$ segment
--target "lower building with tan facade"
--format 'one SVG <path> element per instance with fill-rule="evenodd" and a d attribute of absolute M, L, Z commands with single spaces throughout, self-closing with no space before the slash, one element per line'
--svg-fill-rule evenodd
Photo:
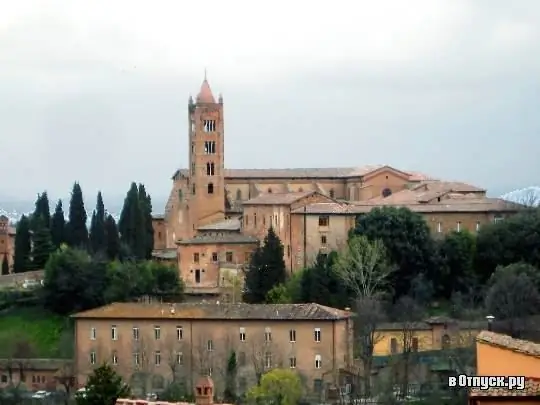
<path fill-rule="evenodd" d="M 191 388 L 200 375 L 210 375 L 215 382 L 217 396 L 223 391 L 227 364 L 232 354 L 236 355 L 238 392 L 243 392 L 254 384 L 262 373 L 276 367 L 290 368 L 299 372 L 308 390 L 321 390 L 337 381 L 340 370 L 350 367 L 353 361 L 353 326 L 350 312 L 314 304 L 255 305 L 243 304 L 166 304 L 117 303 L 73 315 L 75 322 L 75 364 L 78 383 L 82 386 L 93 369 L 104 362 L 111 364 L 130 384 L 133 389 L 146 392 L 163 390 L 168 382 L 183 380 Z"/>

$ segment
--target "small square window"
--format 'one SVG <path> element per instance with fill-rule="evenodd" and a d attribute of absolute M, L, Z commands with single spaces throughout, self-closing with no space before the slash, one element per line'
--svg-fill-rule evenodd
<path fill-rule="evenodd" d="M 228 263 L 232 263 L 233 261 L 233 252 L 226 252 L 226 262 Z"/>
<path fill-rule="evenodd" d="M 217 252 L 213 252 L 212 255 L 212 261 L 214 262 L 218 262 L 218 254 Z"/>
<path fill-rule="evenodd" d="M 321 235 L 321 245 L 326 245 L 327 243 L 327 236 L 325 235 Z"/>
<path fill-rule="evenodd" d="M 194 253 L 193 256 L 193 262 L 195 263 L 199 263 L 200 259 L 199 253 Z"/>

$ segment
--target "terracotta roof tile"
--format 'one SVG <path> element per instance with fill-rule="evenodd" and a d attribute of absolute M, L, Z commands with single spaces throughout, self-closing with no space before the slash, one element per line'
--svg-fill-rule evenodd
<path fill-rule="evenodd" d="M 536 379 L 532 378 L 527 378 L 525 381 L 525 389 L 521 390 L 510 390 L 503 388 L 495 388 L 495 387 L 483 390 L 478 388 L 470 389 L 469 392 L 469 396 L 474 398 L 489 397 L 540 397 L 540 381 Z"/>
<path fill-rule="evenodd" d="M 256 197 L 244 202 L 243 205 L 289 205 L 303 198 L 307 197 L 316 193 L 315 191 L 306 191 L 304 192 L 280 193 L 263 193 Z"/>
<path fill-rule="evenodd" d="M 114 303 L 109 305 L 75 314 L 71 317 L 80 318 L 129 319 L 190 319 L 237 320 L 250 319 L 254 320 L 265 319 L 278 321 L 283 320 L 336 320 L 348 318 L 352 316 L 351 312 L 328 307 L 313 303 L 303 304 L 248 304 L 242 303 L 226 304 L 193 303 L 171 304 L 121 303 Z"/>
<path fill-rule="evenodd" d="M 201 86 L 201 88 L 198 95 L 196 99 L 198 103 L 202 103 L 215 104 L 215 100 L 208 82 L 205 78 Z"/>
<path fill-rule="evenodd" d="M 517 339 L 513 338 L 510 336 L 488 331 L 482 331 L 476 338 L 477 342 L 484 343 L 504 348 L 516 352 L 531 356 L 540 357 L 540 344 L 525 340 Z"/>
<path fill-rule="evenodd" d="M 237 232 L 225 231 L 216 231 L 214 232 L 206 231 L 199 234 L 192 238 L 180 240 L 176 244 L 182 245 L 197 244 L 201 245 L 208 244 L 242 244 L 259 243 L 259 240 L 254 237 L 249 235 L 245 235 Z"/>

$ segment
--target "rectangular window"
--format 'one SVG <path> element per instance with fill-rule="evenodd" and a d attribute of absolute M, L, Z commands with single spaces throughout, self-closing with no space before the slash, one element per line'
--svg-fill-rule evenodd
<path fill-rule="evenodd" d="M 314 392 L 318 393 L 322 393 L 323 383 L 322 379 L 314 379 L 313 382 L 313 388 Z"/>
<path fill-rule="evenodd" d="M 481 225 L 479 221 L 477 222 L 476 223 L 476 230 L 477 232 L 480 231 L 480 227 Z"/>
<path fill-rule="evenodd" d="M 314 341 L 317 342 L 321 342 L 321 329 L 319 328 L 315 328 L 314 331 Z"/>
<path fill-rule="evenodd" d="M 241 342 L 245 342 L 246 341 L 246 337 L 245 328 L 241 327 L 239 330 L 239 337 Z"/>
<path fill-rule="evenodd" d="M 218 262 L 218 254 L 217 252 L 213 252 L 212 255 L 212 261 L 214 262 Z"/>
<path fill-rule="evenodd" d="M 319 216 L 319 227 L 328 227 L 329 225 L 329 216 L 325 215 L 323 216 Z"/>
<path fill-rule="evenodd" d="M 112 363 L 113 365 L 117 365 L 118 363 L 118 355 L 116 351 L 115 350 L 112 354 Z"/>
<path fill-rule="evenodd" d="M 191 174 L 194 175 L 195 175 L 196 168 L 195 163 L 192 163 L 191 168 Z"/>
<path fill-rule="evenodd" d="M 204 132 L 208 133 L 215 132 L 216 128 L 216 121 L 214 120 L 203 120 L 203 128 Z"/>
<path fill-rule="evenodd" d="M 272 340 L 272 334 L 271 329 L 270 327 L 266 327 L 265 330 L 265 342 L 271 342 Z"/>
<path fill-rule="evenodd" d="M 204 152 L 206 154 L 215 154 L 216 152 L 216 142 L 214 141 L 205 141 Z"/>
<path fill-rule="evenodd" d="M 290 330 L 289 333 L 289 339 L 290 343 L 295 343 L 296 341 L 296 331 L 294 330 Z"/>
<path fill-rule="evenodd" d="M 114 324 L 112 327 L 111 325 L 111 336 L 112 340 L 118 340 L 118 337 L 117 328 Z"/>
<path fill-rule="evenodd" d="M 193 262 L 197 264 L 199 263 L 200 259 L 199 253 L 194 253 L 193 256 Z"/>
<path fill-rule="evenodd" d="M 498 223 L 502 221 L 503 221 L 503 217 L 499 214 L 498 214 L 494 216 L 493 221 L 494 223 Z"/>
<path fill-rule="evenodd" d="M 95 365 L 97 361 L 97 356 L 95 351 L 91 351 L 90 354 L 90 363 L 93 365 Z"/>
<path fill-rule="evenodd" d="M 155 365 L 158 366 L 161 364 L 161 355 L 160 351 L 156 351 L 154 355 Z"/>
<path fill-rule="evenodd" d="M 271 352 L 265 352 L 264 359 L 264 365 L 266 369 L 270 369 L 272 366 L 272 356 Z"/>
<path fill-rule="evenodd" d="M 177 340 L 180 341 L 183 339 L 183 327 L 181 326 L 177 326 L 176 329 Z"/>
<path fill-rule="evenodd" d="M 325 235 L 321 235 L 320 241 L 321 239 L 321 245 L 326 245 L 327 243 L 327 236 Z"/>
<path fill-rule="evenodd" d="M 456 224 L 456 231 L 459 232 L 461 231 L 461 223 L 459 220 Z"/>
<path fill-rule="evenodd" d="M 318 369 L 322 368 L 322 360 L 321 355 L 316 355 L 315 358 L 315 368 Z"/>
<path fill-rule="evenodd" d="M 396 338 L 391 338 L 390 343 L 390 350 L 391 354 L 396 354 L 398 351 L 398 343 Z"/>
<path fill-rule="evenodd" d="M 138 366 L 140 363 L 140 356 L 138 352 L 134 352 L 133 355 L 133 361 L 135 366 Z"/>
<path fill-rule="evenodd" d="M 233 252 L 226 252 L 226 262 L 228 263 L 232 263 L 233 261 Z"/>
<path fill-rule="evenodd" d="M 176 356 L 176 363 L 181 366 L 183 365 L 183 353 L 177 353 Z"/>
<path fill-rule="evenodd" d="M 238 362 L 239 366 L 245 366 L 246 364 L 246 353 L 244 352 L 239 352 L 238 355 Z"/>
<path fill-rule="evenodd" d="M 437 227 L 437 232 L 440 233 L 442 232 L 442 223 L 440 222 L 438 222 Z"/>
<path fill-rule="evenodd" d="M 289 360 L 289 367 L 292 368 L 296 368 L 296 357 L 290 357 Z"/>
<path fill-rule="evenodd" d="M 139 340 L 139 328 L 137 327 L 133 327 L 133 340 Z"/>
<path fill-rule="evenodd" d="M 212 352 L 214 349 L 213 340 L 208 340 L 207 343 L 207 351 Z"/>
<path fill-rule="evenodd" d="M 97 334 L 96 332 L 96 328 L 92 327 L 90 330 L 90 339 L 92 340 L 96 340 L 96 336 Z"/>
<path fill-rule="evenodd" d="M 154 328 L 154 332 L 155 340 L 160 340 L 161 336 L 161 331 L 159 326 L 155 326 Z"/>

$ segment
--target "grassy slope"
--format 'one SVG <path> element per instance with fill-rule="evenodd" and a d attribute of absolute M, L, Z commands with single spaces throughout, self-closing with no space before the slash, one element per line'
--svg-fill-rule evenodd
<path fill-rule="evenodd" d="M 31 307 L 29 308 L 15 308 L 0 313 L 0 357 L 4 358 L 9 357 L 13 347 L 19 342 L 28 342 L 31 346 L 33 350 L 32 357 L 43 358 L 64 358 L 71 357 L 73 353 L 73 329 L 69 320 L 37 307 Z"/>

